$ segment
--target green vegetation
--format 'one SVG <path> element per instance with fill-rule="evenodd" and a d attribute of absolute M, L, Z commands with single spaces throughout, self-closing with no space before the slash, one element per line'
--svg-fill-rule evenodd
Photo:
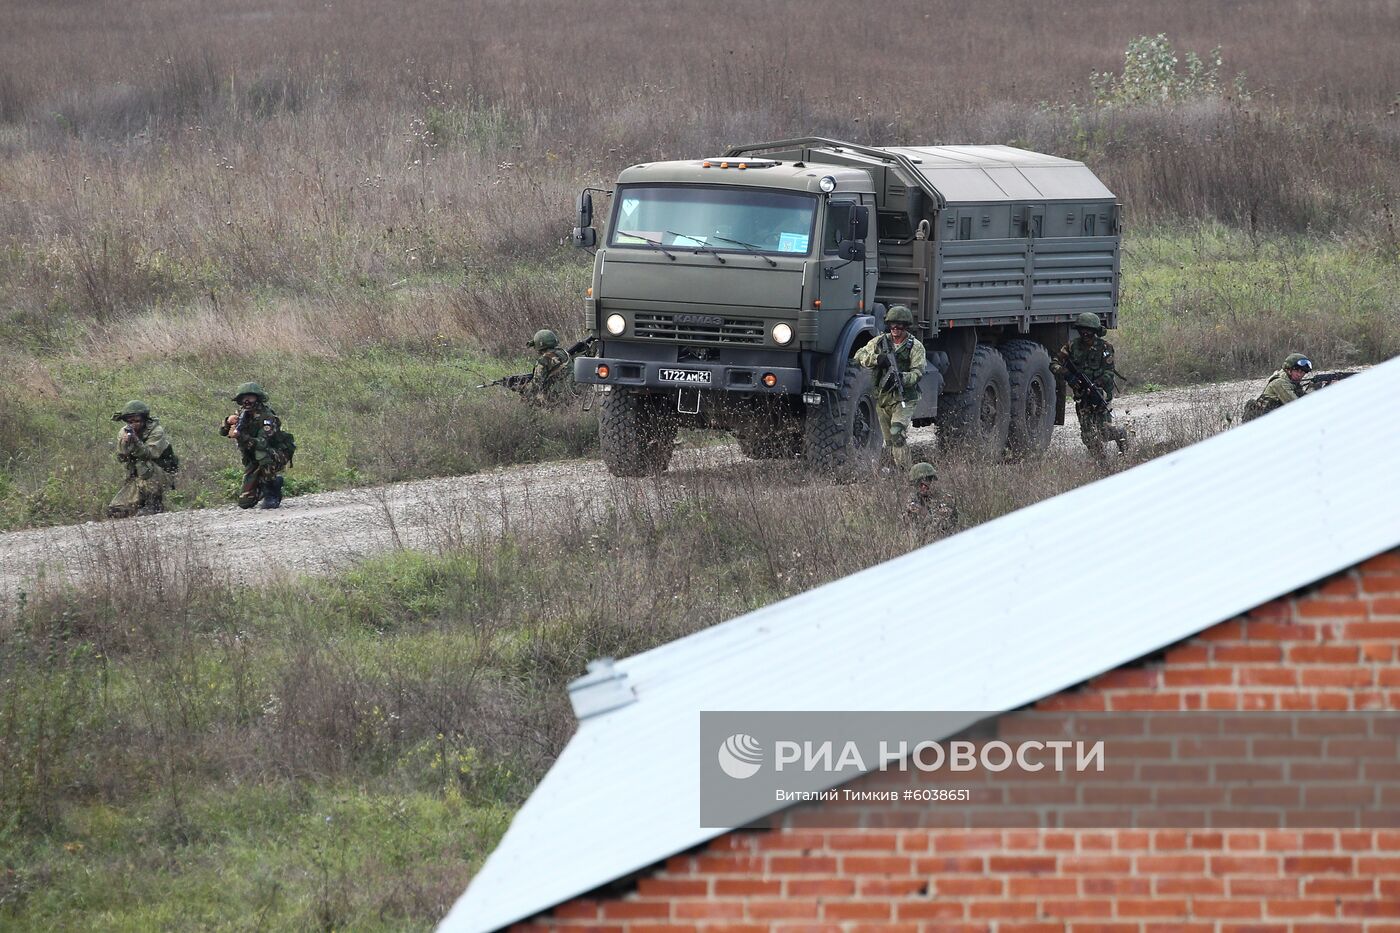
<path fill-rule="evenodd" d="M 464 536 L 447 518 L 426 551 L 389 553 L 336 576 L 259 588 L 235 583 L 134 523 L 115 524 L 97 545 L 104 584 L 33 593 L 0 627 L 0 926 L 7 929 L 196 927 L 216 929 L 423 928 L 440 917 L 573 729 L 564 687 L 596 656 L 628 656 L 903 553 L 924 541 L 897 520 L 906 490 L 896 485 L 815 485 L 781 464 L 742 462 L 617 492 L 600 505 L 552 506 L 491 537 Z M 967 525 L 979 523 L 1105 475 L 1076 451 L 1016 464 L 943 463 L 939 469 Z M 1136 455 L 1145 459 L 1219 428 L 1220 412 L 1202 412 Z"/>

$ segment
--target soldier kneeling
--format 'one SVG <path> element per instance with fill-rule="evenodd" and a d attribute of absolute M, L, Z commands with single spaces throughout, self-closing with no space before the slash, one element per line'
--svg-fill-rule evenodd
<path fill-rule="evenodd" d="M 956 530 L 959 520 L 958 511 L 948 492 L 936 488 L 937 476 L 935 468 L 929 462 L 920 462 L 911 468 L 910 477 L 913 488 L 906 506 L 905 517 L 924 537 L 949 534 Z"/>
<path fill-rule="evenodd" d="M 174 486 L 174 475 L 179 463 L 164 428 L 151 416 L 149 407 L 141 401 L 134 400 L 127 403 L 121 411 L 113 415 L 113 420 L 125 423 L 118 436 L 116 457 L 126 468 L 126 480 L 107 508 L 108 517 L 117 518 L 158 514 L 164 511 L 164 492 Z"/>
<path fill-rule="evenodd" d="M 248 509 L 256 505 L 264 509 L 280 508 L 284 479 L 279 473 L 291 464 L 296 449 L 293 436 L 281 429 L 280 418 L 268 404 L 268 396 L 257 383 L 249 382 L 240 386 L 232 400 L 240 406 L 239 413 L 229 416 L 220 427 L 220 433 L 236 441 L 241 456 L 244 478 L 237 501 L 240 508 Z"/>

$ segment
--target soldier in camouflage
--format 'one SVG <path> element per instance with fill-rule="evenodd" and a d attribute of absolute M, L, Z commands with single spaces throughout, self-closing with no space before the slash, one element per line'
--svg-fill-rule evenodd
<path fill-rule="evenodd" d="M 282 430 L 279 416 L 268 404 L 268 394 L 256 383 L 250 382 L 240 385 L 232 400 L 240 406 L 239 413 L 228 416 L 220 427 L 220 433 L 235 440 L 241 455 L 244 479 L 237 501 L 240 508 L 248 509 L 256 505 L 264 509 L 280 508 L 284 479 L 280 474 L 292 461 L 296 446 L 292 435 Z"/>
<path fill-rule="evenodd" d="M 1102 457 L 1105 441 L 1113 440 L 1121 452 L 1127 449 L 1127 435 L 1124 429 L 1112 423 L 1111 406 L 1115 388 L 1114 347 L 1102 338 L 1106 331 L 1098 316 L 1090 311 L 1079 314 L 1073 326 L 1079 335 L 1060 350 L 1051 364 L 1052 372 L 1061 377 L 1069 376 L 1069 363 L 1103 396 L 1101 401 L 1089 386 L 1071 384 L 1083 442 L 1093 455 Z"/>
<path fill-rule="evenodd" d="M 937 535 L 946 535 L 955 530 L 959 521 L 958 511 L 950 496 L 944 491 L 936 488 L 937 476 L 935 468 L 929 462 L 921 462 L 914 465 L 910 473 L 913 489 L 906 506 L 905 518 L 924 540 Z"/>
<path fill-rule="evenodd" d="M 144 402 L 134 400 L 127 403 L 122 410 L 113 415 L 113 420 L 124 422 L 117 439 L 117 460 L 125 466 L 126 480 L 107 508 L 107 517 L 116 518 L 158 514 L 164 511 L 164 495 L 166 490 L 173 487 L 173 474 L 179 465 L 166 432 Z"/>
<path fill-rule="evenodd" d="M 557 336 L 552 330 L 543 329 L 536 332 L 527 347 L 537 350 L 539 355 L 527 385 L 528 397 L 537 404 L 554 405 L 568 398 L 573 392 L 572 374 L 569 366 L 570 358 L 568 351 L 560 347 Z"/>
<path fill-rule="evenodd" d="M 1281 407 L 1286 404 L 1302 397 L 1306 390 L 1302 380 L 1312 371 L 1313 365 L 1309 358 L 1299 353 L 1292 353 L 1286 357 L 1281 368 L 1270 376 L 1260 396 L 1246 405 L 1243 420 L 1248 421 Z"/>
<path fill-rule="evenodd" d="M 874 370 L 877 389 L 877 412 L 885 446 L 891 449 L 895 463 L 903 470 L 910 470 L 912 457 L 907 445 L 907 437 L 920 394 L 919 383 L 925 369 L 926 353 L 922 343 L 909 332 L 914 322 L 911 311 L 901 304 L 889 307 L 884 318 L 889 332 L 868 343 L 857 352 L 854 359 L 860 366 Z M 891 371 L 888 358 L 892 348 L 897 371 Z M 901 405 L 900 386 L 903 392 Z"/>

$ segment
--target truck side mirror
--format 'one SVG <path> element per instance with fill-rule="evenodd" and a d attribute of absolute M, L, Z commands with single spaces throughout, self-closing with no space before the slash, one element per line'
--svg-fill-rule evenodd
<path fill-rule="evenodd" d="M 851 240 L 852 212 L 854 205 L 846 201 L 836 201 L 828 203 L 829 220 L 830 226 L 835 236 L 835 241 L 838 246 Z"/>
<path fill-rule="evenodd" d="M 591 248 L 595 246 L 597 241 L 597 233 L 596 229 L 590 226 L 574 227 L 572 231 L 572 239 L 573 245 L 582 248 Z"/>
<path fill-rule="evenodd" d="M 577 215 L 576 226 L 580 228 L 585 228 L 593 226 L 593 204 L 590 192 L 584 191 L 579 196 L 577 204 Z"/>
<path fill-rule="evenodd" d="M 851 240 L 862 241 L 868 239 L 870 223 L 868 206 L 855 206 L 851 218 Z"/>
<path fill-rule="evenodd" d="M 842 259 L 850 261 L 863 261 L 866 256 L 865 244 L 861 241 L 851 240 L 847 240 L 839 244 L 838 254 Z"/>

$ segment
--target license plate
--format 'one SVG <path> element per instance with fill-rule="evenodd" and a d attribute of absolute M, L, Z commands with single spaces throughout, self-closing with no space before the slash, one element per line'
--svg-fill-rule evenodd
<path fill-rule="evenodd" d="M 707 370 L 670 369 L 664 368 L 659 370 L 659 377 L 661 381 L 688 384 L 711 384 L 712 373 Z"/>

